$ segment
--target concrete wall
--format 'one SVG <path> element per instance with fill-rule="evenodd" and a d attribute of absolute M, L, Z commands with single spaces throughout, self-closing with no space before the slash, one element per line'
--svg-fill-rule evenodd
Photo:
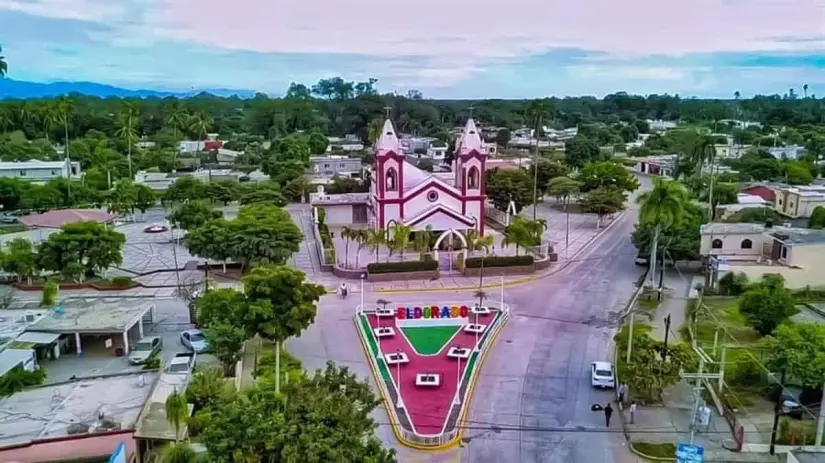
<path fill-rule="evenodd" d="M 815 273 L 825 271 L 825 244 L 820 244 L 816 245 L 812 244 L 803 246 L 794 246 L 788 247 L 788 255 L 786 259 L 789 265 L 797 266 Z M 825 286 L 825 275 L 819 273 L 821 285 Z"/>
<path fill-rule="evenodd" d="M 700 255 L 706 255 L 713 254 L 726 257 L 730 260 L 734 260 L 755 261 L 762 254 L 763 244 L 767 242 L 772 242 L 773 239 L 762 233 L 757 234 L 735 234 L 723 235 L 719 234 L 707 235 L 702 235 L 700 243 Z M 712 242 L 718 239 L 722 240 L 724 246 L 720 249 L 712 249 Z M 751 249 L 742 249 L 741 244 L 746 239 L 751 240 L 752 244 Z"/>
<path fill-rule="evenodd" d="M 494 267 L 486 267 L 483 269 L 485 277 L 493 277 L 501 275 L 510 275 L 531 274 L 535 272 L 535 267 L 531 265 L 529 266 Z M 480 268 L 465 268 L 464 275 L 470 277 L 477 277 L 481 273 L 482 269 Z"/>
<path fill-rule="evenodd" d="M 328 226 L 341 225 L 351 225 L 353 222 L 353 206 L 349 204 L 343 204 L 341 205 L 329 205 L 319 206 L 326 210 L 325 222 Z"/>
<path fill-rule="evenodd" d="M 811 269 L 805 269 L 788 267 L 781 265 L 729 265 L 729 272 L 746 274 L 751 281 L 757 281 L 765 274 L 778 274 L 783 276 L 786 281 L 786 287 L 793 289 L 801 289 L 807 286 L 816 287 L 825 287 L 825 280 L 822 276 L 822 273 L 825 268 Z"/>
<path fill-rule="evenodd" d="M 367 281 L 372 282 L 403 281 L 401 280 L 430 280 L 439 278 L 440 274 L 438 269 L 430 271 L 408 272 L 372 274 L 368 274 Z"/>

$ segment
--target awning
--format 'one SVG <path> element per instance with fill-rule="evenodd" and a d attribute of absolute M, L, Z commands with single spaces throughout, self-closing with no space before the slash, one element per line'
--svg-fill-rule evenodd
<path fill-rule="evenodd" d="M 30 331 L 26 331 L 17 337 L 15 341 L 39 345 L 47 345 L 53 343 L 60 337 L 60 333 L 40 332 Z"/>

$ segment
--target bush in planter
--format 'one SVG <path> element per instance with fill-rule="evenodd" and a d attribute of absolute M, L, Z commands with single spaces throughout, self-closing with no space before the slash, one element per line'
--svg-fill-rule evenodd
<path fill-rule="evenodd" d="M 130 286 L 134 283 L 133 282 L 131 278 L 127 276 L 118 276 L 111 279 L 112 286 L 119 287 L 126 287 Z"/>
<path fill-rule="evenodd" d="M 47 280 L 43 287 L 42 299 L 40 305 L 43 307 L 50 307 L 54 305 L 56 301 L 57 296 L 59 287 L 58 283 L 52 280 Z"/>
<path fill-rule="evenodd" d="M 525 256 L 503 256 L 475 257 L 466 259 L 464 264 L 466 268 L 482 268 L 482 258 L 483 260 L 483 268 L 502 267 L 531 266 L 534 262 L 534 257 L 527 255 Z"/>
<path fill-rule="evenodd" d="M 401 262 L 379 263 L 372 263 L 367 265 L 367 273 L 372 274 L 400 273 L 405 272 L 432 271 L 438 269 L 439 263 L 434 260 L 429 260 L 427 261 L 415 261 Z"/>

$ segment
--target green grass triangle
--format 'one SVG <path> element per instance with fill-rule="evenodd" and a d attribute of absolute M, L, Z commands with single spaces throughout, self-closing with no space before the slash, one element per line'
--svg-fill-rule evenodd
<path fill-rule="evenodd" d="M 433 326 L 431 327 L 402 327 L 401 329 L 404 334 L 417 352 L 422 355 L 434 355 L 440 352 L 443 347 L 452 339 L 461 326 Z"/>

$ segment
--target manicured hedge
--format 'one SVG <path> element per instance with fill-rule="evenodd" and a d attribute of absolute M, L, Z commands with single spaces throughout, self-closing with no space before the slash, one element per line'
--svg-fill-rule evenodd
<path fill-rule="evenodd" d="M 526 266 L 533 265 L 534 261 L 534 257 L 527 255 L 522 256 L 493 256 L 481 258 L 479 257 L 469 258 L 465 260 L 465 268 L 482 268 L 482 258 L 483 260 L 483 267 L 503 267 Z"/>
<path fill-rule="evenodd" d="M 401 262 L 379 263 L 372 263 L 367 265 L 367 273 L 372 274 L 399 273 L 406 272 L 431 271 L 438 269 L 439 263 L 433 259 L 428 261 L 415 261 Z"/>

